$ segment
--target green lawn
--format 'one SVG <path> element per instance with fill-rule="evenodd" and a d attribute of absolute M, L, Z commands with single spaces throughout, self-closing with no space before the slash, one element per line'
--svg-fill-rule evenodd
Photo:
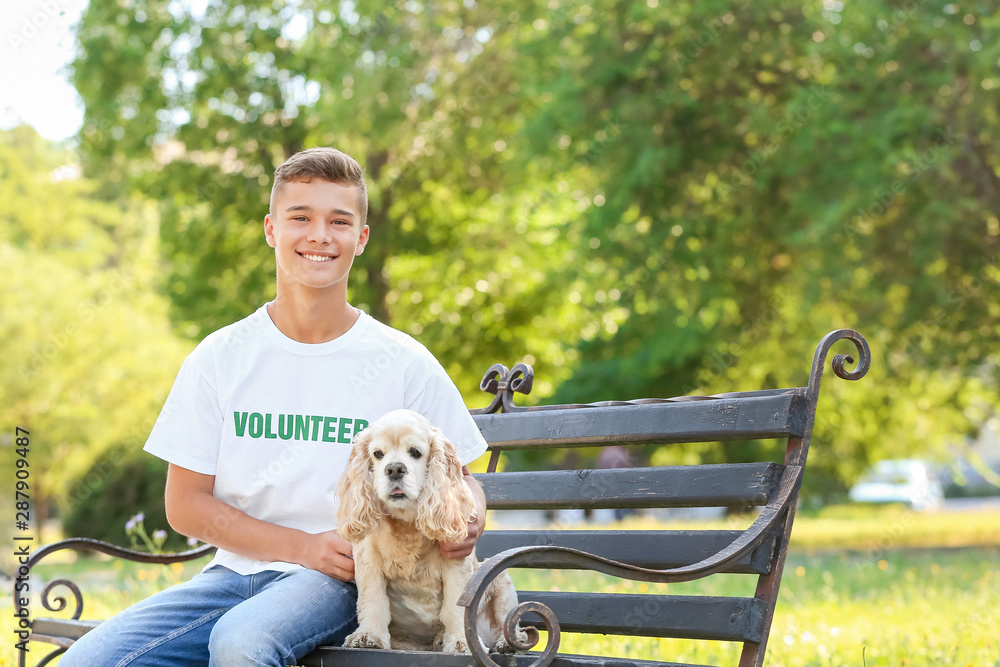
<path fill-rule="evenodd" d="M 898 665 L 1000 667 L 1000 548 L 974 548 L 891 551 L 874 562 L 845 553 L 793 553 L 788 558 L 767 654 L 767 665 L 795 667 L 843 666 L 894 667 Z M 594 653 L 705 664 L 736 665 L 740 646 L 729 643 L 571 635 L 565 635 L 559 650 L 567 652 Z M 513 574 L 517 587 L 530 590 L 587 590 L 605 592 L 648 592 L 683 594 L 751 595 L 753 582 L 735 575 L 722 575 L 703 582 L 667 585 L 620 582 L 609 577 L 571 572 L 542 572 L 518 571 Z"/>
<path fill-rule="evenodd" d="M 918 514 L 896 509 L 868 510 L 833 508 L 814 515 L 804 514 L 797 519 L 769 645 L 767 664 L 773 666 L 897 667 L 902 665 L 1000 667 L 1000 513 Z M 200 568 L 198 563 L 166 567 L 81 559 L 74 562 L 41 566 L 39 573 L 45 578 L 66 577 L 80 584 L 85 596 L 84 618 L 100 618 L 165 586 L 181 581 Z M 706 581 L 666 586 L 625 581 L 590 573 L 522 570 L 512 573 L 519 588 L 527 590 L 583 590 L 609 592 L 752 595 L 752 578 L 720 574 Z M 735 665 L 740 647 L 725 643 L 571 635 L 563 635 L 562 651 L 729 665 Z M 0 598 L 0 614 L 10 619 L 11 601 L 9 587 Z M 0 666 L 15 665 L 14 658 L 0 655 Z M 43 646 L 34 646 L 33 659 L 42 655 Z M 36 597 L 31 611 L 42 611 Z"/>

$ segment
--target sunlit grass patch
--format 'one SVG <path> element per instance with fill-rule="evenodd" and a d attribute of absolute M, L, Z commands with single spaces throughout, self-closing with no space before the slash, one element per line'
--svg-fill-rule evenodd
<path fill-rule="evenodd" d="M 791 554 L 786 564 L 779 601 L 771 630 L 766 665 L 793 667 L 834 666 L 883 667 L 944 665 L 986 667 L 1000 667 L 1000 642 L 996 618 L 1000 617 L 1000 549 L 994 548 L 892 551 L 875 563 L 845 553 Z M 741 647 L 735 643 L 563 634 L 560 651 L 704 664 L 736 665 Z M 600 574 L 519 570 L 512 574 L 519 588 L 527 590 L 585 590 L 599 592 L 637 593 L 642 583 L 618 581 Z M 648 584 L 650 592 L 677 594 L 752 595 L 753 577 L 727 575 L 703 581 L 668 585 Z"/>
<path fill-rule="evenodd" d="M 840 508 L 801 513 L 796 521 L 765 662 L 770 667 L 1000 667 L 1000 512 L 915 513 L 899 508 Z M 204 566 L 205 560 L 170 566 L 157 566 L 60 554 L 39 567 L 32 591 L 39 592 L 42 581 L 60 577 L 77 582 L 84 593 L 84 618 L 104 618 L 156 591 L 189 578 Z M 571 590 L 618 593 L 693 594 L 752 596 L 756 577 L 724 574 L 701 581 L 667 585 L 628 581 L 589 572 L 524 570 L 511 573 L 520 590 Z M 732 643 L 665 639 L 564 634 L 560 650 L 564 652 L 735 666 L 741 647 Z M 692 523 L 666 523 L 638 517 L 605 527 L 658 529 L 691 528 Z M 696 527 L 745 528 L 752 518 L 737 517 L 711 522 L 699 522 Z M 10 618 L 12 605 L 9 585 L 0 592 L 0 613 Z M 59 615 L 43 611 L 36 595 L 32 600 L 33 615 Z M 47 645 L 33 647 L 32 662 L 47 652 Z M 14 666 L 16 658 L 2 654 L 0 667 Z M 567 528 L 580 529 L 593 526 L 575 525 Z"/>

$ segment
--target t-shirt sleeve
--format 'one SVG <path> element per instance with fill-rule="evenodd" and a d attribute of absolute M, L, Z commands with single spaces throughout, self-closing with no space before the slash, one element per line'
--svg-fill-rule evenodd
<path fill-rule="evenodd" d="M 423 390 L 418 392 L 406 407 L 425 416 L 431 423 L 441 429 L 444 434 L 455 446 L 462 464 L 467 465 L 481 456 L 487 451 L 487 443 L 469 412 L 459 391 L 442 366 L 434 359 L 433 368 L 429 374 L 429 379 Z"/>
<path fill-rule="evenodd" d="M 144 450 L 168 462 L 201 474 L 215 475 L 217 466 L 223 421 L 216 389 L 198 369 L 195 359 L 196 351 L 185 360 L 145 445 Z"/>

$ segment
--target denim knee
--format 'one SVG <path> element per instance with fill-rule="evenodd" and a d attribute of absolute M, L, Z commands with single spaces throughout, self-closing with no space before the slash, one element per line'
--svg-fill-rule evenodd
<path fill-rule="evenodd" d="M 226 623 L 225 615 L 213 629 L 209 639 L 210 667 L 256 667 L 261 665 L 274 666 L 283 666 L 287 664 L 286 659 L 286 649 L 279 640 L 268 633 L 252 628 L 238 627 L 233 623 Z"/>

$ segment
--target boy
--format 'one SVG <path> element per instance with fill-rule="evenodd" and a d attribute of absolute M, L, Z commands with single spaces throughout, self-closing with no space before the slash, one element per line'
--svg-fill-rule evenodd
<path fill-rule="evenodd" d="M 361 255 L 369 239 L 367 197 L 362 168 L 351 157 L 329 147 L 298 152 L 277 169 L 263 232 L 277 259 L 277 297 L 245 319 L 209 335 L 186 359 L 144 449 L 170 462 L 165 497 L 168 520 L 176 531 L 219 547 L 214 560 L 193 580 L 155 595 L 107 621 L 73 645 L 61 661 L 61 666 L 190 665 L 290 665 L 320 645 L 340 645 L 356 624 L 356 595 L 351 545 L 338 536 L 334 522 L 336 483 L 346 464 L 353 435 L 387 411 L 407 407 L 423 414 L 455 443 L 464 466 L 481 455 L 487 447 L 444 369 L 423 346 L 349 305 L 346 282 L 355 257 Z M 460 558 L 471 553 L 485 521 L 485 498 L 467 467 L 463 468 L 479 507 L 467 541 L 440 545 L 445 556 Z"/>

